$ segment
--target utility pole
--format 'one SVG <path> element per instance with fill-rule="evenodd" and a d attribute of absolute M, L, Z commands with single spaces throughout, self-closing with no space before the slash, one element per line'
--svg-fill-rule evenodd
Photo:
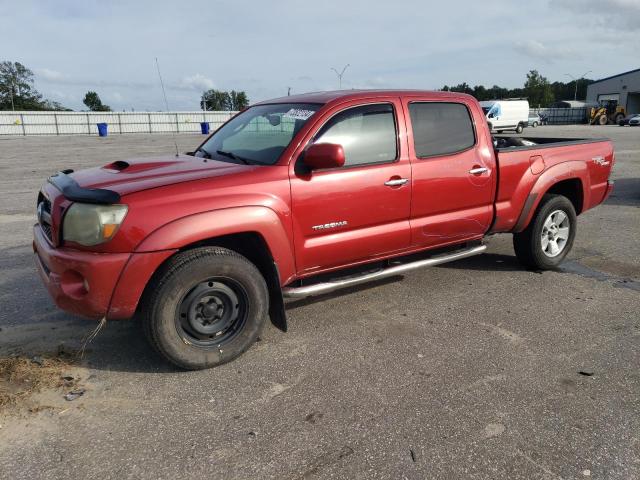
<path fill-rule="evenodd" d="M 587 74 L 592 72 L 591 70 L 586 72 L 579 77 L 577 78 L 570 74 L 566 73 L 564 75 L 569 77 L 574 80 L 575 84 L 574 97 L 574 101 L 578 100 L 577 99 L 577 94 L 578 82 L 579 80 L 584 78 Z"/>
<path fill-rule="evenodd" d="M 288 88 L 287 86 L 287 96 L 290 96 L 291 89 L 290 85 Z"/>
<path fill-rule="evenodd" d="M 338 70 L 332 67 L 331 70 L 333 70 L 336 74 L 338 76 L 339 82 L 339 88 L 342 89 L 342 79 L 344 74 L 346 70 L 350 65 L 351 64 L 346 64 L 340 73 Z"/>

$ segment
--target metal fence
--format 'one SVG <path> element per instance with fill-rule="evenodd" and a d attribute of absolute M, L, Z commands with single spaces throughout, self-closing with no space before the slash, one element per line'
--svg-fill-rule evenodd
<path fill-rule="evenodd" d="M 537 113 L 545 119 L 545 123 L 551 125 L 583 124 L 587 122 L 588 109 L 583 107 L 578 108 L 536 108 L 530 109 L 530 115 Z"/>
<path fill-rule="evenodd" d="M 97 123 L 107 123 L 109 134 L 148 133 L 201 133 L 200 122 L 208 122 L 212 131 L 233 116 L 236 112 L 217 111 L 173 112 L 66 112 L 0 111 L 0 135 L 98 135 Z"/>

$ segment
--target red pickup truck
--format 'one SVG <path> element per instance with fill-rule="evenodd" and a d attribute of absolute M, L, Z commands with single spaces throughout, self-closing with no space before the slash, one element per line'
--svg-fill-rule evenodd
<path fill-rule="evenodd" d="M 464 94 L 421 91 L 337 91 L 291 96 L 259 103 L 239 113 L 209 136 L 194 152 L 173 157 L 117 161 L 95 169 L 59 172 L 48 179 L 38 196 L 33 248 L 39 273 L 57 305 L 70 312 L 96 319 L 140 318 L 148 338 L 157 351 L 178 366 L 192 370 L 222 364 L 240 355 L 257 339 L 268 315 L 278 328 L 286 330 L 284 297 L 303 297 L 481 253 L 485 236 L 512 232 L 516 256 L 527 268 L 548 269 L 556 267 L 570 251 L 576 232 L 576 216 L 604 201 L 612 190 L 613 147 L 609 140 L 492 137 L 478 101 Z"/>

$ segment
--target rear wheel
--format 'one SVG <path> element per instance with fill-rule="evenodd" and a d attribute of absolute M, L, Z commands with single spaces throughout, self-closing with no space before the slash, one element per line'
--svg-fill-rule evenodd
<path fill-rule="evenodd" d="M 532 127 L 535 128 L 538 126 L 538 122 L 536 121 L 535 120 L 532 124 Z"/>
<path fill-rule="evenodd" d="M 545 270 L 557 267 L 571 250 L 575 236 L 577 219 L 574 207 L 570 200 L 563 196 L 550 194 L 544 196 L 529 225 L 523 232 L 515 233 L 513 237 L 514 250 L 519 261 L 527 267 Z"/>
<path fill-rule="evenodd" d="M 519 134 L 523 132 L 523 128 L 524 129 L 522 124 L 518 124 L 518 126 L 517 126 L 515 131 Z"/>
<path fill-rule="evenodd" d="M 266 284 L 258 269 L 244 257 L 230 250 L 216 247 L 206 247 L 187 251 L 174 256 L 159 272 L 151 283 L 145 296 L 142 313 L 142 319 L 146 336 L 154 348 L 169 361 L 182 368 L 189 369 L 200 369 L 212 367 L 228 362 L 246 351 L 257 339 L 264 325 L 268 309 L 268 294 Z"/>
<path fill-rule="evenodd" d="M 625 116 L 621 113 L 617 113 L 614 119 L 614 123 L 618 124 L 623 121 L 624 117 Z"/>

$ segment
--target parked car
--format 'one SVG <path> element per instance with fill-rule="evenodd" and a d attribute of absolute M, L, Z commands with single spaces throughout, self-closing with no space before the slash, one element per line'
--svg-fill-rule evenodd
<path fill-rule="evenodd" d="M 527 100 L 520 100 L 515 99 L 511 100 L 493 100 L 480 102 L 483 111 L 490 130 L 501 134 L 503 131 L 512 130 L 518 133 L 522 133 L 523 129 L 528 126 L 529 108 L 529 104 Z"/>
<path fill-rule="evenodd" d="M 640 125 L 640 114 L 630 114 L 624 118 L 619 121 L 618 124 L 620 126 L 630 125 L 631 126 L 636 126 Z"/>
<path fill-rule="evenodd" d="M 543 123 L 540 116 L 536 113 L 533 114 L 530 114 L 528 118 L 528 126 L 535 128 Z"/>
<path fill-rule="evenodd" d="M 496 138 L 495 148 L 480 104 L 471 96 L 457 93 L 417 91 L 339 91 L 290 96 L 255 104 L 226 122 L 193 151 L 182 155 L 111 162 L 101 167 L 77 171 L 65 170 L 50 177 L 38 194 L 33 246 L 38 272 L 56 304 L 64 310 L 98 320 L 138 318 L 150 343 L 168 360 L 187 370 L 216 366 L 236 358 L 257 340 L 268 314 L 275 325 L 286 332 L 287 324 L 283 297 L 300 298 L 484 253 L 486 237 L 495 233 L 512 233 L 516 256 L 525 267 L 550 270 L 560 264 L 572 247 L 577 229 L 577 216 L 603 202 L 614 188 L 609 178 L 614 160 L 613 144 L 607 140 Z"/>

